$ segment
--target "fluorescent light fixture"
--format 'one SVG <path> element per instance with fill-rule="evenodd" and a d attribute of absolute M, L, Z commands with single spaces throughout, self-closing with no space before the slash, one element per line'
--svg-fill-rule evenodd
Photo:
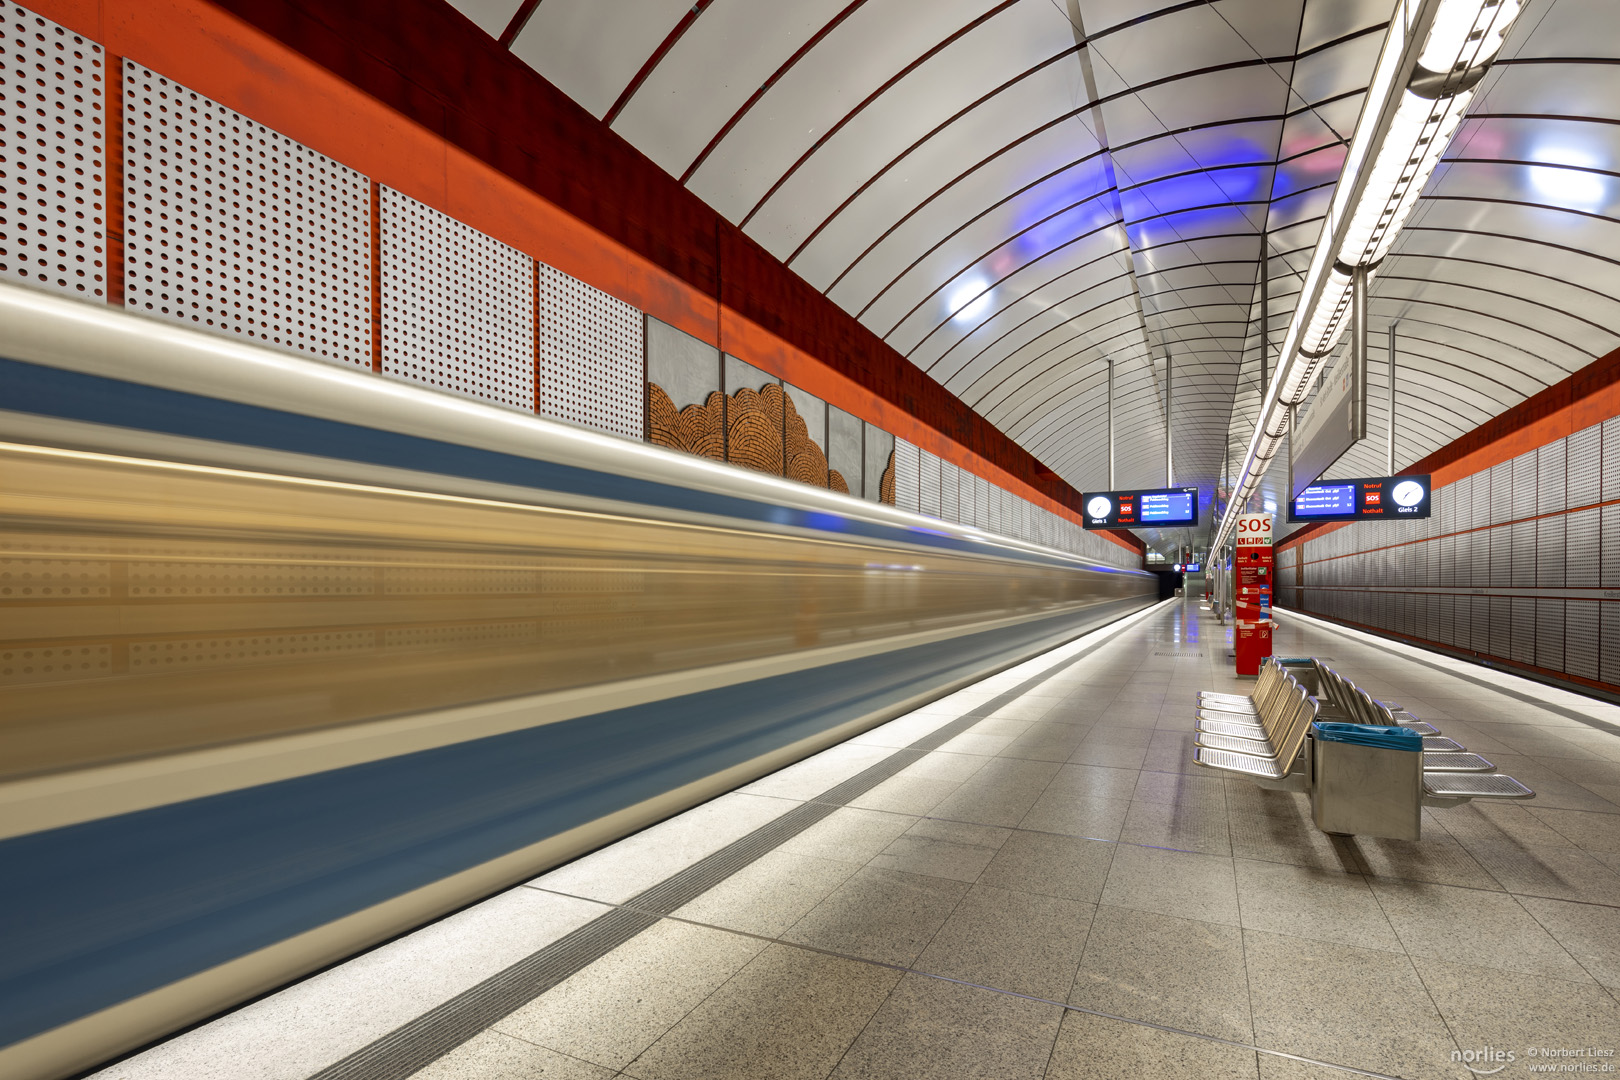
<path fill-rule="evenodd" d="M 1519 0 L 1444 0 L 1435 14 L 1428 37 L 1417 61 L 1420 68 L 1432 73 L 1462 73 L 1482 67 L 1494 60 L 1522 5 Z"/>
<path fill-rule="evenodd" d="M 1366 181 L 1350 213 L 1348 228 L 1337 247 L 1328 280 L 1299 347 L 1310 357 L 1321 357 L 1333 350 L 1348 324 L 1352 268 L 1365 267 L 1374 272 L 1404 225 L 1472 99 L 1474 87 L 1497 52 L 1520 7 L 1520 0 L 1442 0 L 1407 84 L 1396 96 L 1394 114 L 1372 160 Z M 1379 74 L 1391 74 L 1391 80 L 1375 79 L 1375 84 L 1392 82 L 1399 66 L 1381 61 Z M 1339 188 L 1348 196 L 1353 186 L 1348 168 Z M 1355 162 L 1360 172 L 1364 158 Z"/>
<path fill-rule="evenodd" d="M 1371 277 L 1399 234 L 1468 107 L 1474 91 L 1519 14 L 1522 0 L 1399 0 L 1359 120 L 1279 358 L 1277 374 L 1265 396 L 1236 487 L 1211 548 L 1218 548 L 1230 533 L 1288 430 L 1290 408 L 1304 403 L 1326 356 L 1332 351 L 1350 322 L 1353 274 L 1359 269 Z"/>

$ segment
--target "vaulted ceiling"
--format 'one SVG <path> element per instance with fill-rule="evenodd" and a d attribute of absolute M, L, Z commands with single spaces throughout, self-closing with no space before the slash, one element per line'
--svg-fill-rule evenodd
<path fill-rule="evenodd" d="M 1214 491 L 1228 454 L 1241 458 L 1258 409 L 1263 277 L 1272 352 L 1281 344 L 1390 19 L 1393 0 L 932 0 L 805 0 L 791 5 L 743 0 L 453 0 L 463 13 L 883 339 L 1080 490 L 1108 487 L 1107 368 L 1115 368 L 1115 487 L 1158 487 L 1166 480 L 1166 361 L 1173 365 L 1173 481 Z M 1402 239 L 1373 282 L 1372 340 L 1401 320 L 1397 458 L 1415 460 L 1616 346 L 1619 324 L 1620 36 L 1610 0 L 1531 0 Z M 1371 445 L 1341 461 L 1339 475 L 1378 474 Z M 1374 431 L 1384 416 L 1375 378 Z"/>

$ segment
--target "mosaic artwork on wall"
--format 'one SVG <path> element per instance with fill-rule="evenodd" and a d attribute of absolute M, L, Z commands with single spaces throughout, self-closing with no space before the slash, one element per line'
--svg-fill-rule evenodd
<path fill-rule="evenodd" d="M 758 390 L 744 388 L 729 397 L 717 391 L 710 393 L 706 401 L 677 411 L 668 393 L 656 383 L 648 383 L 649 439 L 656 444 L 849 494 L 848 482 L 838 470 L 829 469 L 824 451 L 810 435 L 808 426 L 780 385 L 769 384 Z M 892 490 L 884 501 L 892 501 Z"/>
<path fill-rule="evenodd" d="M 718 391 L 711 392 L 704 403 L 688 405 L 685 409 L 677 410 L 668 394 L 655 383 L 648 383 L 649 440 L 655 444 L 684 451 L 715 460 L 724 461 L 724 428 L 725 396 Z"/>

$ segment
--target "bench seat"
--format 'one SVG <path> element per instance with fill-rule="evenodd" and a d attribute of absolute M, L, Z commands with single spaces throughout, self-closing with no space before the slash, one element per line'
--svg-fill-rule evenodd
<path fill-rule="evenodd" d="M 1423 765 L 1424 771 L 1445 772 L 1470 772 L 1487 773 L 1496 771 L 1494 764 L 1476 753 L 1463 752 L 1425 751 Z"/>
<path fill-rule="evenodd" d="M 1193 756 L 1194 763 L 1217 770 L 1249 775 L 1270 780 L 1280 780 L 1289 770 L 1293 762 L 1283 762 L 1275 758 L 1205 747 L 1196 747 Z"/>
<path fill-rule="evenodd" d="M 1498 799 L 1525 799 L 1534 797 L 1535 792 L 1510 776 L 1498 773 L 1460 772 L 1425 772 L 1423 778 L 1423 790 L 1426 802 L 1434 799 L 1438 805 L 1450 805 L 1454 801 L 1462 801 L 1479 798 Z"/>

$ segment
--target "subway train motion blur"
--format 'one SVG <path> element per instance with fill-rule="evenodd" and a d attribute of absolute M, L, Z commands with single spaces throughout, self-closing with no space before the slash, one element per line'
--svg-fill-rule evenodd
<path fill-rule="evenodd" d="M 1154 602 L 1152 576 L 323 362 L 17 287 L 0 285 L 0 493 L 5 503 L 0 737 L 0 1074 L 104 1059 L 741 784 L 1025 657 Z"/>

